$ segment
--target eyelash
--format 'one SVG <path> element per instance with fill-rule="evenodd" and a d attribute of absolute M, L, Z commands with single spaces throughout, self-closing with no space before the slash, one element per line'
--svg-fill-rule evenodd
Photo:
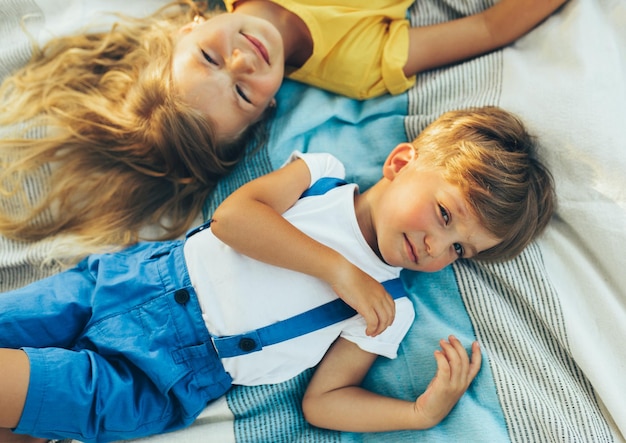
<path fill-rule="evenodd" d="M 250 104 L 252 104 L 252 102 L 250 100 L 240 87 L 238 85 L 235 87 L 237 92 L 243 100 Z"/>
<path fill-rule="evenodd" d="M 441 205 L 439 205 L 440 211 L 442 218 L 443 219 L 446 226 L 449 224 L 450 220 L 450 215 L 447 209 Z M 454 248 L 456 253 L 459 258 L 462 258 L 464 255 L 464 250 L 463 246 L 458 243 L 454 243 Z"/>
<path fill-rule="evenodd" d="M 216 65 L 217 65 L 217 62 L 207 53 L 205 51 L 201 49 L 201 52 L 205 60 L 211 64 Z"/>
<path fill-rule="evenodd" d="M 249 104 L 252 104 L 252 102 L 241 88 L 241 87 L 237 85 L 236 84 L 235 89 L 237 93 L 243 100 Z M 205 60 L 209 63 L 213 65 L 217 66 L 218 64 L 208 53 L 201 49 L 201 52 Z"/>
<path fill-rule="evenodd" d="M 449 225 L 448 224 L 450 220 L 450 215 L 448 211 L 444 206 L 440 205 L 439 206 L 440 212 L 443 220 L 444 220 L 445 225 Z"/>

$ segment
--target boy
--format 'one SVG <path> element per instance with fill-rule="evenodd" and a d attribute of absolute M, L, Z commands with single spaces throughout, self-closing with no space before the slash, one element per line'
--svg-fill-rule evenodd
<path fill-rule="evenodd" d="M 553 189 L 550 175 L 533 156 L 531 140 L 518 119 L 503 110 L 491 107 L 444 114 L 411 144 L 403 143 L 394 148 L 383 166 L 383 179 L 362 194 L 351 184 L 307 195 L 327 178 L 343 178 L 343 166 L 326 154 L 298 154 L 287 166 L 241 187 L 223 202 L 209 223 L 189 233 L 186 242 L 144 243 L 115 254 L 90 256 L 72 270 L 0 297 L 0 393 L 0 427 L 39 437 L 105 441 L 164 432 L 189 425 L 209 401 L 225 393 L 232 384 L 262 384 L 286 380 L 320 363 L 302 402 L 306 419 L 318 427 L 366 432 L 400 429 L 421 429 L 434 426 L 448 414 L 479 371 L 482 355 L 474 342 L 470 357 L 456 338 L 450 337 L 435 354 L 438 370 L 427 391 L 414 402 L 381 397 L 358 387 L 378 354 L 393 358 L 415 315 L 406 296 L 393 300 L 380 283 L 397 278 L 402 268 L 432 273 L 460 258 L 497 259 L 516 255 L 546 226 L 553 209 Z M 337 299 L 337 295 L 360 314 L 290 338 L 262 344 L 267 328 Z M 66 418 L 65 410 L 76 411 Z"/>

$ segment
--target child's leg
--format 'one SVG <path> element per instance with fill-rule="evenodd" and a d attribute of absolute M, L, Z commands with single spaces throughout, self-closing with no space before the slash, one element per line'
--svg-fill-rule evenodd
<path fill-rule="evenodd" d="M 26 397 L 28 387 L 30 372 L 30 364 L 27 356 L 22 350 L 4 349 L 0 349 L 0 428 L 14 428 L 17 424 L 21 416 Z"/>
<path fill-rule="evenodd" d="M 16 434 L 12 432 L 8 429 L 0 429 L 0 442 L 5 443 L 45 443 L 49 441 L 48 439 L 45 439 Z"/>
<path fill-rule="evenodd" d="M 15 433 L 57 439 L 71 438 L 82 441 L 94 441 L 98 438 L 105 440 L 116 441 L 126 437 L 143 436 L 160 432 L 167 426 L 169 418 L 176 415 L 177 403 L 161 391 L 128 361 L 112 356 L 110 361 L 90 350 L 74 351 L 58 348 L 33 349 L 28 347 L 25 351 L 20 350 L 0 349 L 0 427 L 12 429 Z"/>
<path fill-rule="evenodd" d="M 26 396 L 30 369 L 29 361 L 25 353 L 20 350 L 4 349 L 0 349 L 0 391 L 3 395 L 0 395 L 0 442 L 5 443 L 44 443 L 48 441 L 47 439 L 37 438 L 13 433 L 10 428 L 14 428 L 21 415 Z"/>

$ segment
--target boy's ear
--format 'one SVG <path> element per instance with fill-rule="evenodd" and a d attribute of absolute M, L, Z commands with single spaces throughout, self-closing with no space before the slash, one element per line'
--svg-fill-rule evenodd
<path fill-rule="evenodd" d="M 417 154 L 414 147 L 409 143 L 401 143 L 394 148 L 388 156 L 383 166 L 383 176 L 392 181 L 400 171 L 415 158 Z"/>

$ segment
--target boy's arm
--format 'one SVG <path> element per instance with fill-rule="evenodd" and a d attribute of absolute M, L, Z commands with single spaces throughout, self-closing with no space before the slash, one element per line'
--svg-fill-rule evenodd
<path fill-rule="evenodd" d="M 462 61 L 498 49 L 511 43 L 531 30 L 568 0 L 500 0 L 498 3 L 482 12 L 466 17 L 430 26 L 409 28 L 409 56 L 403 71 L 408 77 L 423 71 Z"/>
<path fill-rule="evenodd" d="M 434 351 L 437 364 L 437 372 L 427 389 L 415 402 L 396 399 L 379 395 L 361 388 L 360 384 L 375 360 L 376 355 L 363 351 L 355 344 L 342 338 L 338 339 L 329 350 L 318 367 L 308 387 L 303 400 L 303 409 L 306 419 L 313 425 L 324 428 L 353 432 L 378 432 L 398 430 L 412 430 L 425 429 L 436 425 L 448 414 L 469 386 L 479 371 L 481 363 L 481 355 L 477 342 L 473 343 L 471 360 L 460 342 L 451 336 L 448 341 L 440 340 L 441 350 Z"/>
<path fill-rule="evenodd" d="M 211 229 L 215 236 L 239 252 L 257 260 L 317 277 L 329 283 L 341 298 L 363 316 L 367 324 L 367 334 L 373 336 L 382 332 L 394 321 L 396 304 L 381 284 L 344 258 L 341 254 L 309 237 L 283 218 L 282 214 L 293 205 L 310 185 L 311 178 L 307 165 L 301 158 L 277 170 L 248 183 L 232 193 L 216 210 L 212 218 Z"/>

